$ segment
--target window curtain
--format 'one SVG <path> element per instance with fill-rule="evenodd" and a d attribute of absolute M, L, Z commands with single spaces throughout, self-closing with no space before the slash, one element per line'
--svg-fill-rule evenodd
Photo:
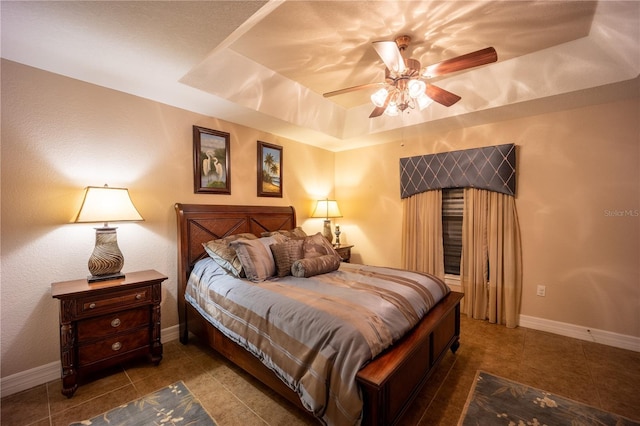
<path fill-rule="evenodd" d="M 518 324 L 522 286 L 522 267 L 520 234 L 514 197 L 501 193 L 471 188 L 465 188 L 464 193 L 463 242 L 463 251 L 461 263 L 461 284 L 465 295 L 461 310 L 470 317 L 485 320 L 492 323 L 503 324 L 510 328 L 515 328 Z"/>
<path fill-rule="evenodd" d="M 442 191 L 438 189 L 419 193 L 403 199 L 402 248 L 401 254 L 404 269 L 412 270 L 429 273 L 444 280 L 444 261 L 442 229 Z"/>

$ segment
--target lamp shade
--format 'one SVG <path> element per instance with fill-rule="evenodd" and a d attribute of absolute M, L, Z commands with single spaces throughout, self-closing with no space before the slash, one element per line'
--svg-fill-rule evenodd
<path fill-rule="evenodd" d="M 311 217 L 316 218 L 325 218 L 325 219 L 342 217 L 341 213 L 338 206 L 337 201 L 331 200 L 325 199 L 327 200 L 318 200 L 314 211 Z"/>
<path fill-rule="evenodd" d="M 103 187 L 98 187 L 90 186 L 86 188 L 84 199 L 79 211 L 74 222 L 96 222 L 139 221 L 144 220 L 133 204 L 127 188 L 113 188 L 106 185 Z"/>

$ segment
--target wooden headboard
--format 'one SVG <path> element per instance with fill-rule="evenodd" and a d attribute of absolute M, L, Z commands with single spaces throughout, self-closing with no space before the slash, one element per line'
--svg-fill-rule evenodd
<path fill-rule="evenodd" d="M 180 321 L 181 335 L 183 330 L 184 300 L 184 294 L 188 278 L 195 263 L 207 255 L 202 244 L 212 240 L 239 233 L 252 233 L 259 237 L 263 232 L 279 230 L 289 230 L 296 227 L 296 216 L 294 206 L 250 206 L 186 204 L 177 203 L 175 207 L 177 217 L 178 237 L 178 303 Z"/>

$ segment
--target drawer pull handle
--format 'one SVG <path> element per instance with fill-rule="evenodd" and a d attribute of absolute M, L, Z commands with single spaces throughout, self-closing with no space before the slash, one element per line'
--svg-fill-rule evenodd
<path fill-rule="evenodd" d="M 122 344 L 119 342 L 115 342 L 111 347 L 113 351 L 117 351 L 121 349 L 122 348 Z"/>
<path fill-rule="evenodd" d="M 96 304 L 95 303 L 91 303 L 89 306 L 90 309 L 94 309 L 96 306 Z"/>
<path fill-rule="evenodd" d="M 111 326 L 115 328 L 115 327 L 119 327 L 121 324 L 121 320 L 118 318 L 116 318 L 111 321 Z"/>
<path fill-rule="evenodd" d="M 143 294 L 139 294 L 141 293 L 137 294 L 136 295 L 136 300 L 139 300 L 143 298 Z"/>

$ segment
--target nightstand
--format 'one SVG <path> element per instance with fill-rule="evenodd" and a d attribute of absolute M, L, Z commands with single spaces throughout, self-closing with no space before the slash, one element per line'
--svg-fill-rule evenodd
<path fill-rule="evenodd" d="M 127 273 L 122 279 L 89 283 L 84 279 L 61 282 L 51 284 L 52 296 L 60 300 L 60 348 L 62 368 L 62 393 L 68 397 L 72 397 L 78 386 L 78 381 L 88 374 L 137 357 L 144 356 L 157 365 L 161 361 L 163 352 L 160 333 L 161 283 L 168 278 L 154 270 Z"/>
<path fill-rule="evenodd" d="M 334 248 L 338 253 L 340 256 L 342 261 L 348 263 L 350 262 L 351 254 L 351 248 L 355 246 L 352 245 L 338 245 L 334 246 Z"/>

